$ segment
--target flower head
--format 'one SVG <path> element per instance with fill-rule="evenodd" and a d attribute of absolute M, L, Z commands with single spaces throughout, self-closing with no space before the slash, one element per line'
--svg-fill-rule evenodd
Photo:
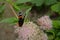
<path fill-rule="evenodd" d="M 37 20 L 37 22 L 40 26 L 41 29 L 45 30 L 49 29 L 48 30 L 52 28 L 52 22 L 50 18 L 48 17 L 50 16 L 45 16 L 47 15 L 43 16 Z"/>
<path fill-rule="evenodd" d="M 27 22 L 29 23 L 24 23 L 22 27 L 17 27 L 19 28 L 15 29 L 15 32 L 18 33 L 18 37 L 17 40 L 47 40 L 48 39 L 46 34 L 41 30 L 40 30 L 38 26 L 32 22 Z M 16 28 L 16 27 L 15 26 L 15 28 Z M 16 32 L 16 30 L 17 30 L 17 31 Z"/>

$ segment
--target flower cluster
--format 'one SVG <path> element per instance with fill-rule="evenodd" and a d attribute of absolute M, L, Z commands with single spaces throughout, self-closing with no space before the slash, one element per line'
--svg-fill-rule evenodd
<path fill-rule="evenodd" d="M 48 17 L 50 16 L 45 16 L 47 15 L 43 16 L 37 20 L 37 22 L 40 26 L 40 28 L 44 30 L 48 30 L 52 28 L 52 22 L 50 18 Z"/>
<path fill-rule="evenodd" d="M 22 27 L 14 26 L 15 30 L 15 33 L 18 33 L 18 38 L 15 40 L 48 40 L 48 38 L 46 34 L 41 30 L 40 30 L 38 26 L 32 22 L 27 22 L 29 23 L 24 23 Z"/>

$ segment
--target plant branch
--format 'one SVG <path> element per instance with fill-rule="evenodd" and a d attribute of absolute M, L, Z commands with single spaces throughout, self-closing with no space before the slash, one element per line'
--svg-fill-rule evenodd
<path fill-rule="evenodd" d="M 11 9 L 13 13 L 16 17 L 18 20 L 18 17 L 11 4 L 9 4 L 9 6 Z"/>

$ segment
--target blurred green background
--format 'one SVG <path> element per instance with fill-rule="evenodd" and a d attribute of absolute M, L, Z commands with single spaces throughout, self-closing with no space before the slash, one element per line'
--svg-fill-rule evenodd
<path fill-rule="evenodd" d="M 18 20 L 15 14 L 16 13 L 18 15 L 17 13 L 22 10 L 24 11 L 22 11 L 25 15 L 26 13 L 25 17 L 25 21 L 29 20 L 28 19 L 27 16 L 29 16 L 29 12 L 33 13 L 31 14 L 34 15 L 34 18 L 35 16 L 34 20 L 37 18 L 39 17 L 37 16 L 47 15 L 52 19 L 53 27 L 51 30 L 46 30 L 46 34 L 48 35 L 49 39 L 47 40 L 60 40 L 60 0 L 0 0 L 0 40 L 15 40 L 16 38 L 15 39 L 14 28 L 13 27 L 15 23 L 17 23 Z M 33 14 L 37 14 L 35 15 Z M 32 18 L 31 20 L 33 20 Z M 41 15 L 39 15 L 39 14 L 40 14 Z"/>

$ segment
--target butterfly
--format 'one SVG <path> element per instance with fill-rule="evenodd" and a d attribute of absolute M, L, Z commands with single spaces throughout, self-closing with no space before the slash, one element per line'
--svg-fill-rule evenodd
<path fill-rule="evenodd" d="M 24 22 L 24 18 L 21 11 L 20 13 L 19 11 L 18 22 L 19 27 L 23 27 L 22 26 Z"/>

